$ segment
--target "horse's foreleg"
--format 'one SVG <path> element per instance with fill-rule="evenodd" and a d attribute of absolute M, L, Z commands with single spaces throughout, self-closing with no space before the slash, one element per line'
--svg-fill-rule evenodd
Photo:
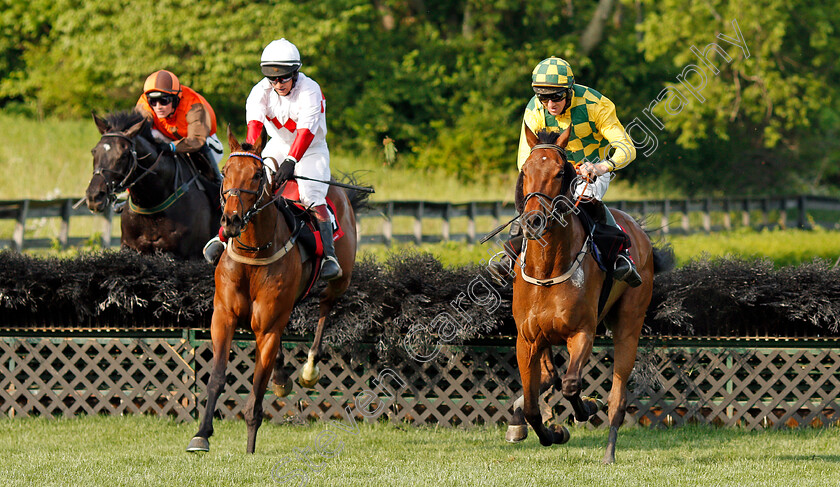
<path fill-rule="evenodd" d="M 255 332 L 256 346 L 255 366 L 252 390 L 244 408 L 244 415 L 247 428 L 247 453 L 254 453 L 257 432 L 263 420 L 263 404 L 264 396 L 276 359 L 278 349 L 281 342 L 279 333 L 272 332 L 264 333 Z"/>
<path fill-rule="evenodd" d="M 627 383 L 635 362 L 640 331 L 644 317 L 642 316 L 634 320 L 639 325 L 630 327 L 626 331 L 621 329 L 615 330 L 613 339 L 615 351 L 613 379 L 609 399 L 609 421 L 610 427 L 607 447 L 602 462 L 609 465 L 615 461 L 615 453 L 618 430 L 623 423 L 625 417 L 627 404 Z"/>
<path fill-rule="evenodd" d="M 567 342 L 567 346 L 570 358 L 567 371 L 562 380 L 562 394 L 571 403 L 576 421 L 583 422 L 588 420 L 598 412 L 599 407 L 594 399 L 582 399 L 580 395 L 582 388 L 581 371 L 586 362 L 590 357 L 593 345 L 593 337 L 591 333 L 579 332 L 570 338 Z"/>
<path fill-rule="evenodd" d="M 211 327 L 211 339 L 213 347 L 213 366 L 207 388 L 207 400 L 198 432 L 190 442 L 187 448 L 188 452 L 203 451 L 209 451 L 209 438 L 213 433 L 213 418 L 217 401 L 223 390 L 226 380 L 226 370 L 235 324 L 235 317 L 224 313 L 220 311 L 216 311 L 213 316 Z"/>
<path fill-rule="evenodd" d="M 524 396 L 521 395 L 513 401 L 513 412 L 505 437 L 506 441 L 513 443 L 523 441 L 527 436 L 527 425 L 524 414 Z M 554 386 L 557 378 L 556 369 L 553 362 L 552 351 L 549 346 L 542 351 L 540 358 L 540 385 L 539 394 L 541 398 L 544 393 Z M 551 413 L 549 408 L 548 417 Z"/>
<path fill-rule="evenodd" d="M 563 426 L 556 426 L 551 430 L 545 427 L 542 420 L 542 415 L 539 408 L 540 360 L 542 356 L 542 349 L 535 343 L 530 343 L 520 335 L 517 340 L 517 360 L 523 387 L 524 402 L 523 407 L 523 413 L 526 420 L 536 432 L 542 445 L 546 446 L 565 443 L 569 438 L 569 431 Z"/>

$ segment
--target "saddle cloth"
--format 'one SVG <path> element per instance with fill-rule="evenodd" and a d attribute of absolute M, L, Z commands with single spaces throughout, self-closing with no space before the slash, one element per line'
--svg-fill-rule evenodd
<path fill-rule="evenodd" d="M 298 299 L 297 303 L 303 301 L 310 293 L 320 274 L 321 262 L 323 255 L 323 246 L 318 228 L 316 219 L 300 201 L 298 184 L 295 180 L 288 180 L 285 185 L 281 194 L 282 199 L 276 203 L 293 234 L 298 233 L 297 242 L 303 263 L 313 258 L 313 267 L 314 271 L 305 291 Z M 337 241 L 345 235 L 336 216 L 335 206 L 331 199 L 327 197 L 327 206 L 333 229 L 333 241 Z"/>

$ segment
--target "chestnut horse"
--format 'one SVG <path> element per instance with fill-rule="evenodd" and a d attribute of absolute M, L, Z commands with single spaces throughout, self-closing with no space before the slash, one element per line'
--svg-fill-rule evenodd
<path fill-rule="evenodd" d="M 643 281 L 639 287 L 629 288 L 624 282 L 615 282 L 600 311 L 599 300 L 605 276 L 592 256 L 591 242 L 575 213 L 579 211 L 572 201 L 572 182 L 576 176 L 575 167 L 566 160 L 565 149 L 569 136 L 568 130 L 562 133 L 541 131 L 538 136 L 526 129 L 526 137 L 532 151 L 522 167 L 521 175 L 524 210 L 521 220 L 525 242 L 515 273 L 512 308 L 517 328 L 516 354 L 523 387 L 523 396 L 517 401 L 506 439 L 511 442 L 522 441 L 527 434 L 526 420 L 536 432 L 542 445 L 562 444 L 570 439 L 566 427 L 554 424 L 550 429 L 544 426 L 539 405 L 540 394 L 553 385 L 571 403 L 576 421 L 586 421 L 596 414 L 600 406 L 594 399 L 581 397 L 582 386 L 581 371 L 590 357 L 597 324 L 603 320 L 612 333 L 615 351 L 613 380 L 609 400 L 609 437 L 603 463 L 614 463 L 617 432 L 624 419 L 627 403 L 627 382 L 634 365 L 639 337 L 652 293 L 654 273 L 667 265 L 667 257 L 654 250 L 647 235 L 634 219 L 621 211 L 611 210 L 616 220 L 628 234 L 632 243 L 631 252 Z M 551 347 L 565 341 L 569 355 L 568 370 L 560 381 L 552 360 Z"/>
<path fill-rule="evenodd" d="M 212 197 L 200 190 L 199 175 L 190 171 L 186 164 L 180 163 L 170 154 L 161 154 L 153 140 L 149 123 L 138 111 L 126 111 L 109 115 L 104 119 L 92 115 L 102 138 L 92 150 L 94 171 L 86 192 L 86 202 L 89 209 L 97 214 L 103 212 L 108 204 L 113 204 L 118 193 L 128 190 L 130 194 L 128 203 L 121 215 L 121 245 L 143 253 L 166 252 L 183 259 L 201 259 L 203 244 L 213 236 L 220 213 L 214 187 Z"/>
<path fill-rule="evenodd" d="M 227 128 L 231 154 L 224 167 L 222 227 L 229 243 L 216 268 L 214 306 L 211 325 L 213 365 L 207 389 L 207 401 L 198 432 L 190 442 L 187 451 L 208 451 L 215 407 L 226 381 L 226 369 L 235 328 L 249 323 L 256 339 L 256 352 L 252 391 L 248 398 L 244 411 L 248 434 L 246 452 L 255 452 L 256 433 L 262 422 L 263 398 L 273 370 L 275 395 L 286 396 L 292 389 L 291 379 L 284 370 L 281 337 L 297 300 L 305 291 L 313 272 L 317 272 L 310 259 L 302 263 L 300 250 L 292 238 L 292 233 L 276 203 L 273 189 L 269 183 L 261 154 L 266 141 L 265 130 L 254 145 L 239 143 Z M 365 199 L 355 192 L 350 196 L 340 188 L 331 185 L 327 197 L 334 203 L 338 220 L 345 235 L 335 243 L 335 251 L 343 273 L 341 277 L 328 282 L 320 297 L 320 314 L 312 347 L 299 379 L 303 387 L 315 387 L 320 370 L 315 366 L 328 313 L 350 284 L 356 253 L 356 224 L 354 211 Z"/>

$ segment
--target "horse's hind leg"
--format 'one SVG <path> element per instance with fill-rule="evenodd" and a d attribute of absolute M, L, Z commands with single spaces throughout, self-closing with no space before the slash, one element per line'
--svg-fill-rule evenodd
<path fill-rule="evenodd" d="M 621 316 L 620 326 L 615 327 L 613 331 L 613 338 L 615 353 L 613 378 L 609 401 L 609 421 L 610 427 L 607 447 L 602 462 L 609 465 L 615 461 L 615 453 L 618 430 L 624 421 L 627 404 L 627 383 L 634 366 L 640 333 L 643 323 L 645 306 L 640 313 L 634 313 L 630 316 Z"/>
<path fill-rule="evenodd" d="M 582 422 L 589 420 L 598 410 L 598 406 L 594 399 L 583 400 L 580 395 L 582 388 L 581 371 L 591 354 L 593 343 L 592 333 L 580 332 L 571 337 L 567 342 L 567 347 L 570 355 L 568 369 L 562 380 L 562 392 L 564 397 L 570 401 L 577 421 Z"/>
<path fill-rule="evenodd" d="M 256 345 L 255 367 L 252 390 L 244 408 L 244 414 L 247 427 L 247 453 L 254 453 L 257 432 L 263 420 L 263 404 L 264 396 L 274 365 L 281 340 L 279 333 L 270 332 L 264 334 L 255 331 Z"/>
<path fill-rule="evenodd" d="M 273 392 L 278 397 L 284 397 L 291 393 L 293 389 L 293 384 L 290 376 L 285 369 L 284 349 L 281 341 L 278 347 L 274 364 L 273 381 Z"/>
<path fill-rule="evenodd" d="M 211 337 L 213 349 L 213 366 L 207 389 L 207 400 L 198 432 L 190 442 L 187 448 L 187 452 L 209 451 L 209 438 L 213 433 L 213 427 L 212 423 L 217 401 L 225 385 L 226 379 L 226 370 L 235 323 L 235 318 L 217 310 L 213 316 L 211 327 Z"/>
<path fill-rule="evenodd" d="M 530 343 L 520 335 L 517 340 L 517 360 L 523 387 L 524 406 L 523 413 L 526 420 L 538 435 L 541 445 L 546 446 L 565 443 L 569 438 L 569 432 L 565 427 L 555 425 L 551 431 L 545 427 L 542 421 L 542 415 L 539 408 L 540 361 L 543 349 L 548 347 L 547 343 L 542 344 Z"/>
<path fill-rule="evenodd" d="M 527 436 L 527 425 L 524 414 L 524 396 L 521 395 L 513 401 L 513 412 L 505 437 L 506 442 L 516 443 L 524 440 Z M 542 352 L 540 359 L 540 370 L 541 374 L 539 391 L 540 397 L 553 386 L 557 387 L 555 383 L 557 378 L 556 369 L 553 362 L 552 351 L 550 347 L 546 347 Z M 549 409 L 548 415 L 552 414 Z"/>
<path fill-rule="evenodd" d="M 320 356 L 320 349 L 326 322 L 329 314 L 338 298 L 345 292 L 350 283 L 351 272 L 345 270 L 341 278 L 329 282 L 320 297 L 319 314 L 319 320 L 317 325 L 314 339 L 307 358 L 306 362 L 302 368 L 299 378 L 299 383 L 304 387 L 309 388 L 313 388 L 317 383 L 320 376 L 320 370 L 316 364 Z"/>

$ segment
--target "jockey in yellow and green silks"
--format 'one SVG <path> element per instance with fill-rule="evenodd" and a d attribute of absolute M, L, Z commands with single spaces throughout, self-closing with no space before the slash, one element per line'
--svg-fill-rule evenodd
<path fill-rule="evenodd" d="M 608 98 L 591 88 L 574 83 L 574 77 L 569 63 L 553 56 L 539 63 L 532 73 L 532 84 L 535 94 L 528 103 L 524 114 L 518 153 L 517 166 L 521 168 L 530 151 L 525 136 L 525 125 L 535 134 L 542 129 L 561 132 L 572 126 L 566 151 L 567 155 L 576 166 L 586 162 L 596 163 L 602 161 L 606 163 L 605 171 L 598 171 L 597 176 L 626 166 L 635 158 L 636 152 L 634 146 L 617 117 L 615 106 Z M 608 158 L 610 145 L 614 149 Z"/>
<path fill-rule="evenodd" d="M 583 193 L 592 200 L 597 213 L 596 218 L 604 224 L 620 229 L 608 209 L 601 203 L 611 179 L 610 173 L 622 168 L 635 159 L 636 151 L 633 143 L 618 119 L 615 106 L 612 101 L 594 89 L 575 83 L 573 72 L 569 63 L 559 57 L 550 57 L 537 64 L 532 73 L 532 85 L 535 95 L 529 100 L 524 113 L 516 165 L 521 169 L 530 152 L 525 133 L 526 126 L 535 134 L 542 130 L 562 132 L 571 127 L 566 153 L 582 177 L 574 182 L 573 190 L 575 199 Z M 616 259 L 613 277 L 635 287 L 641 284 L 641 279 L 626 248 Z M 494 278 L 509 270 L 503 267 L 513 264 L 503 257 L 499 263 L 489 268 Z M 510 247 L 509 253 L 518 254 L 521 248 L 521 238 L 514 230 L 511 241 L 506 245 Z M 595 180 L 586 185 L 584 177 Z"/>

